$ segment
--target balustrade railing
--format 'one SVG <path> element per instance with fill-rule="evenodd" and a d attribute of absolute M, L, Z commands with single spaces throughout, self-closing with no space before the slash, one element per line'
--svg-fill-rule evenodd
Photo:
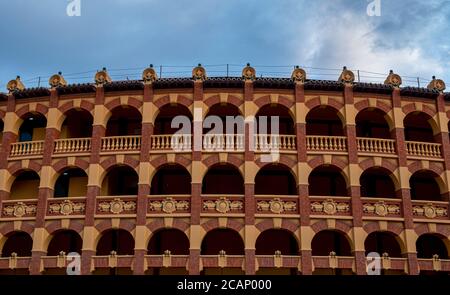
<path fill-rule="evenodd" d="M 11 143 L 11 147 L 10 156 L 13 157 L 25 156 L 40 155 L 43 153 L 44 143 L 43 139 L 38 141 L 30 141 Z"/>
<path fill-rule="evenodd" d="M 166 134 L 162 135 L 151 135 L 151 150 L 163 150 L 184 151 L 190 151 L 192 143 L 192 134 Z"/>
<path fill-rule="evenodd" d="M 343 152 L 347 151 L 346 137 L 340 136 L 306 136 L 307 144 L 307 149 L 311 151 L 328 151 Z"/>
<path fill-rule="evenodd" d="M 426 157 L 442 157 L 441 150 L 441 144 L 436 143 L 420 142 L 410 141 L 406 141 L 406 147 L 407 153 L 409 156 Z"/>
<path fill-rule="evenodd" d="M 207 134 L 203 136 L 203 149 L 206 151 L 243 151 L 245 147 L 244 134 Z"/>
<path fill-rule="evenodd" d="M 68 139 L 59 139 L 55 140 L 55 144 L 54 153 L 73 153 L 86 152 L 90 152 L 91 148 L 91 138 L 72 138 Z"/>
<path fill-rule="evenodd" d="M 395 140 L 388 139 L 370 138 L 357 138 L 357 144 L 358 150 L 359 152 L 376 153 L 381 153 L 394 154 L 395 152 Z"/>
<path fill-rule="evenodd" d="M 110 137 L 103 137 L 101 141 L 101 150 L 104 151 L 132 151 L 139 150 L 141 145 L 141 136 L 112 136 Z"/>
<path fill-rule="evenodd" d="M 267 151 L 275 149 L 282 150 L 296 150 L 296 135 L 286 135 L 264 134 L 258 134 L 254 136 L 254 145 L 256 151 Z"/>

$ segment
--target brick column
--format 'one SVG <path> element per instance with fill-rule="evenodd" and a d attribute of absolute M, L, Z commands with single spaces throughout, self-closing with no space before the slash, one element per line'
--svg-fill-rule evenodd
<path fill-rule="evenodd" d="M 394 122 L 394 127 L 391 131 L 391 136 L 395 139 L 398 159 L 398 166 L 400 185 L 400 189 L 396 192 L 397 197 L 401 198 L 402 204 L 402 209 L 404 220 L 405 236 L 407 242 L 408 240 L 408 236 L 414 236 L 414 225 L 412 211 L 412 204 L 410 194 L 409 178 L 410 172 L 408 171 L 407 162 L 406 146 L 403 123 L 404 115 L 401 106 L 400 88 L 394 86 L 392 94 L 392 99 Z M 405 254 L 408 260 L 408 264 L 409 274 L 418 274 L 418 263 L 414 244 L 412 249 L 407 245 L 406 253 Z"/>
<path fill-rule="evenodd" d="M 345 132 L 347 137 L 348 159 L 348 172 L 349 180 L 348 193 L 351 198 L 351 208 L 353 219 L 354 236 L 353 236 L 355 243 L 354 253 L 356 272 L 358 275 L 362 275 L 366 274 L 366 265 L 364 244 L 362 232 L 363 232 L 362 211 L 362 206 L 360 190 L 359 173 L 355 173 L 360 170 L 358 156 L 356 130 L 356 124 L 355 120 L 357 113 L 357 111 L 354 106 L 353 85 L 347 82 L 344 86 L 344 106 L 346 122 L 345 127 Z"/>
<path fill-rule="evenodd" d="M 254 133 L 250 133 L 251 130 L 249 122 L 245 122 L 245 129 L 244 138 L 245 142 L 244 161 L 244 193 L 245 225 L 245 229 L 244 233 L 245 237 L 252 235 L 256 235 L 255 224 L 255 214 L 256 208 L 254 190 L 254 178 L 250 176 L 254 174 L 252 170 L 256 169 L 255 164 L 254 145 L 250 146 L 250 138 L 258 131 L 253 128 Z M 255 263 L 256 258 L 255 255 L 255 247 L 244 243 L 245 249 L 245 273 L 249 275 L 254 275 L 256 270 Z M 247 107 L 248 104 L 253 104 L 253 94 L 254 88 L 252 80 L 246 80 L 244 83 L 244 112 L 245 118 L 255 114 L 250 113 L 252 109 Z M 246 238 L 245 240 L 250 240 Z"/>
<path fill-rule="evenodd" d="M 294 91 L 296 107 L 295 113 L 297 154 L 298 164 L 297 168 L 298 180 L 299 211 L 300 215 L 300 245 L 301 265 L 301 272 L 305 275 L 312 275 L 312 254 L 310 245 L 305 245 L 307 239 L 302 235 L 306 235 L 310 228 L 310 204 L 308 186 L 308 175 L 304 172 L 309 170 L 307 162 L 306 131 L 306 119 L 307 109 L 305 103 L 304 85 L 303 81 L 296 81 Z"/>
<path fill-rule="evenodd" d="M 201 189 L 202 183 L 201 174 L 203 170 L 202 157 L 202 126 L 203 114 L 196 112 L 196 110 L 202 110 L 203 102 L 203 82 L 200 78 L 194 81 L 193 92 L 193 97 L 194 101 L 193 108 L 193 128 L 192 132 L 193 136 L 192 149 L 192 169 L 191 173 L 192 177 L 191 192 L 191 220 L 190 235 L 191 245 L 189 259 L 189 266 L 188 268 L 189 274 L 194 275 L 199 274 L 200 246 L 200 234 L 201 230 L 200 225 L 200 216 L 202 203 L 201 198 Z"/>
<path fill-rule="evenodd" d="M 19 119 L 15 112 L 15 98 L 11 92 L 8 96 L 7 106 L 6 113 L 4 119 L 4 127 L 1 145 L 0 150 L 0 175 L 6 179 L 11 174 L 7 171 L 8 165 L 8 158 L 10 151 L 11 147 L 11 143 L 16 142 L 18 135 L 18 130 L 15 130 L 14 126 L 16 121 Z M 2 200 L 7 199 L 10 193 L 8 188 L 4 187 L 0 187 L 0 208 Z"/>
<path fill-rule="evenodd" d="M 87 190 L 86 196 L 85 215 L 82 253 L 81 258 L 81 274 L 90 274 L 91 264 L 91 257 L 96 254 L 95 244 L 87 244 L 92 243 L 95 239 L 96 231 L 94 227 L 94 215 L 96 210 L 95 205 L 96 201 L 96 197 L 100 194 L 101 184 L 97 182 L 97 178 L 100 172 L 100 161 L 101 139 L 105 134 L 106 128 L 101 121 L 105 113 L 104 100 L 104 89 L 101 85 L 97 85 L 96 91 L 94 115 L 94 120 L 91 141 L 91 150 Z"/>
<path fill-rule="evenodd" d="M 144 86 L 143 101 L 143 110 L 141 134 L 141 147 L 139 173 L 139 181 L 137 201 L 136 233 L 135 259 L 134 264 L 133 273 L 140 275 L 145 273 L 144 264 L 145 256 L 147 253 L 147 245 L 143 244 L 146 230 L 147 201 L 147 197 L 150 193 L 150 157 L 151 137 L 153 134 L 153 124 L 151 120 L 153 98 L 153 88 L 151 83 L 146 83 Z"/>
<path fill-rule="evenodd" d="M 60 126 L 56 126 L 56 119 L 58 116 L 57 112 L 58 102 L 58 94 L 56 89 L 50 89 L 50 95 L 49 110 L 47 116 L 47 125 L 45 135 L 43 152 L 42 165 L 40 173 L 40 185 L 39 189 L 34 234 L 37 238 L 33 239 L 33 243 L 32 258 L 30 266 L 30 274 L 40 274 L 41 256 L 45 255 L 47 251 L 43 248 L 44 244 L 43 236 L 45 232 L 45 219 L 47 208 L 47 198 L 53 198 L 54 184 L 50 182 L 54 173 L 56 173 L 52 167 L 52 157 L 55 139 L 59 138 Z"/>
<path fill-rule="evenodd" d="M 444 93 L 440 93 L 436 99 L 436 101 L 438 116 L 437 115 L 438 124 L 440 127 L 440 132 L 435 136 L 437 141 L 441 143 L 441 149 L 442 155 L 444 159 L 445 175 L 444 174 L 445 181 L 447 185 L 446 190 L 443 194 L 446 200 L 450 202 L 450 194 L 448 185 L 450 184 L 450 142 L 448 126 L 448 120 L 446 115 Z"/>

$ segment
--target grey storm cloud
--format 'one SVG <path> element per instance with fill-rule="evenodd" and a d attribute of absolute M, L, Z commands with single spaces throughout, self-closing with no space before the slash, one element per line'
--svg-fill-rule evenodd
<path fill-rule="evenodd" d="M 195 1 L 179 0 L 166 1 L 160 0 L 81 0 L 81 16 L 68 17 L 65 10 L 70 0 L 17 0 L 0 2 L 0 35 L 2 39 L 0 50 L 0 82 L 2 90 L 7 81 L 19 74 L 26 80 L 39 76 L 45 78 L 60 70 L 64 73 L 87 73 L 67 78 L 68 82 L 91 81 L 93 74 L 89 72 L 105 66 L 110 69 L 145 68 L 148 64 L 181 65 L 193 66 L 199 62 L 206 64 L 243 64 L 249 62 L 255 65 L 300 65 L 318 68 L 341 68 L 344 64 L 354 69 L 385 73 L 392 68 L 401 75 L 428 78 L 435 75 L 450 83 L 450 0 L 409 0 L 399 1 L 381 0 L 381 16 L 370 16 L 366 14 L 366 7 L 373 0 L 285 0 L 281 1 L 269 0 L 199 0 Z M 116 78 L 137 78 L 138 70 L 117 73 Z M 29 80 L 31 85 L 38 80 Z M 338 78 L 331 75 L 329 79 Z"/>

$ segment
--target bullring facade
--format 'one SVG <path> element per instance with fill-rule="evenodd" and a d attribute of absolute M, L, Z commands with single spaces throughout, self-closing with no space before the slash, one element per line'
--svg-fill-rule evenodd
<path fill-rule="evenodd" d="M 366 274 L 366 253 L 380 253 L 382 274 L 433 274 L 450 272 L 450 220 L 449 216 L 450 150 L 449 136 L 450 96 L 443 81 L 433 78 L 427 88 L 401 87 L 401 77 L 391 72 L 383 84 L 355 83 L 353 73 L 345 68 L 337 81 L 310 80 L 302 68 L 295 68 L 291 78 L 257 78 L 255 69 L 248 65 L 243 69 L 242 77 L 207 77 L 205 69 L 199 65 L 194 69 L 190 78 L 157 78 L 153 68 L 146 69 L 140 81 L 112 81 L 104 68 L 95 75 L 95 83 L 68 85 L 60 73 L 50 78 L 50 88 L 25 88 L 19 78 L 9 82 L 7 94 L 0 93 L 0 113 L 2 132 L 0 155 L 0 274 L 65 274 L 68 261 L 66 255 L 71 252 L 81 253 L 81 274 Z M 223 134 L 209 135 L 193 112 L 199 108 L 202 116 L 279 116 L 279 135 L 255 135 L 255 148 L 251 150 L 248 125 L 244 134 Z M 173 150 L 171 120 L 179 114 L 192 119 L 193 133 L 179 139 L 183 146 L 181 150 Z M 262 161 L 263 147 L 276 145 L 281 154 L 275 163 Z M 202 139 L 200 149 L 192 149 L 192 140 L 196 135 Z"/>

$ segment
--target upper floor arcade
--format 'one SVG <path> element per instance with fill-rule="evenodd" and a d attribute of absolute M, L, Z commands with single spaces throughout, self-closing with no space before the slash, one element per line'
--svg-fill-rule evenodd
<path fill-rule="evenodd" d="M 308 152 L 350 153 L 355 140 L 357 152 L 363 154 L 397 155 L 402 154 L 412 158 L 443 159 L 442 145 L 448 142 L 450 107 L 446 102 L 448 95 L 443 92 L 445 85 L 442 80 L 433 79 L 426 89 L 406 87 L 400 89 L 401 77 L 391 72 L 384 84 L 355 83 L 353 73 L 345 68 L 337 82 L 308 80 L 304 71 L 298 67 L 294 70 L 291 79 L 256 78 L 256 71 L 250 66 L 244 67 L 242 79 L 228 78 L 206 78 L 206 70 L 201 66 L 194 68 L 192 79 L 158 79 L 152 67 L 145 70 L 141 81 L 112 82 L 106 70 L 96 73 L 96 84 L 68 85 L 60 73 L 50 79 L 51 88 L 25 89 L 19 78 L 8 83 L 9 95 L 5 95 L 0 111 L 2 134 L 8 133 L 2 147 L 10 158 L 38 157 L 43 155 L 46 142 L 54 147 L 47 152 L 57 156 L 91 152 L 94 138 L 98 138 L 100 152 L 140 152 L 143 138 L 149 139 L 146 149 L 152 152 L 190 152 L 195 148 L 205 151 L 226 151 L 243 152 L 250 149 L 257 152 L 276 149 L 286 152 L 294 152 L 305 147 Z"/>

